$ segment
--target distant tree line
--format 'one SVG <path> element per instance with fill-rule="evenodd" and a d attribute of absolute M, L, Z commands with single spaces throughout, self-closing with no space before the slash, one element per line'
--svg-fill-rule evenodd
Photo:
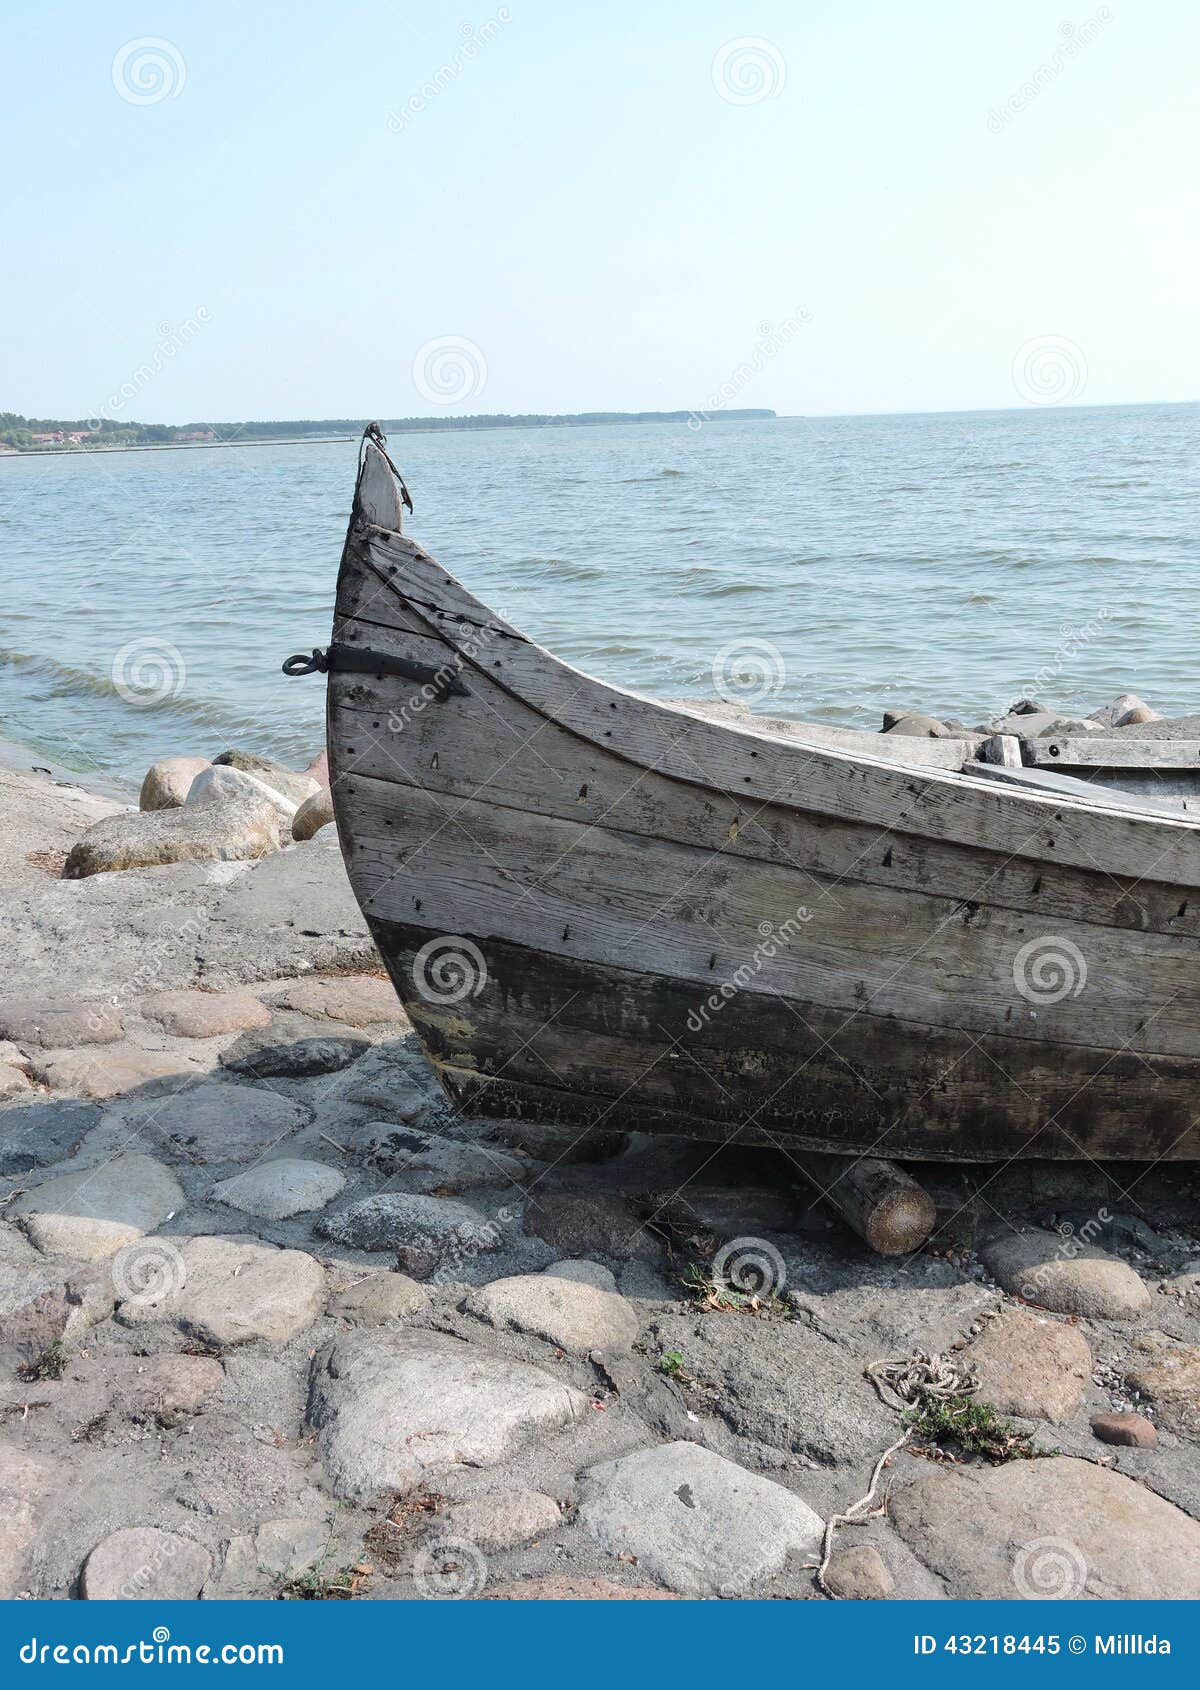
<path fill-rule="evenodd" d="M 21 452 L 52 450 L 83 450 L 126 446 L 218 443 L 358 435 L 369 419 L 333 419 L 223 423 L 147 424 L 103 418 L 65 419 L 32 418 L 0 411 L 0 445 Z M 598 424 L 686 421 L 694 412 L 633 412 L 599 411 L 567 415 L 531 414 L 444 415 L 381 420 L 387 432 L 415 432 L 513 427 L 565 427 Z M 768 409 L 730 409 L 714 413 L 714 420 L 773 419 L 776 412 Z"/>

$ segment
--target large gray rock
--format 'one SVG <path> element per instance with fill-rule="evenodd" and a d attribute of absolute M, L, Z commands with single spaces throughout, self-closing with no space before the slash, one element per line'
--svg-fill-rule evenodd
<path fill-rule="evenodd" d="M 649 1353 L 680 1353 L 687 1372 L 710 1386 L 711 1412 L 751 1448 L 761 1445 L 826 1466 L 868 1465 L 895 1436 L 895 1419 L 863 1376 L 863 1361 L 853 1362 L 838 1344 L 801 1322 L 666 1311 L 648 1324 L 646 1342 Z"/>
<path fill-rule="evenodd" d="M 698 1444 L 679 1442 L 652 1448 L 589 1468 L 581 1477 L 579 1515 L 582 1524 L 612 1556 L 633 1556 L 642 1570 L 682 1595 L 696 1597 L 745 1596 L 782 1569 L 790 1552 L 809 1553 L 820 1545 L 824 1522 L 806 1503 L 779 1484 L 757 1476 Z"/>
<path fill-rule="evenodd" d="M 883 733 L 905 737 L 930 738 L 952 737 L 952 730 L 943 722 L 931 716 L 917 712 L 901 713 L 888 712 L 885 716 Z"/>
<path fill-rule="evenodd" d="M 139 810 L 154 811 L 181 807 L 185 802 L 193 782 L 202 771 L 210 766 L 207 759 L 200 757 L 173 756 L 159 760 L 150 767 L 142 783 L 139 798 Z"/>
<path fill-rule="evenodd" d="M 371 1121 L 356 1132 L 354 1146 L 368 1164 L 389 1178 L 402 1179 L 405 1189 L 420 1193 L 520 1184 L 528 1172 L 528 1165 L 497 1147 L 467 1143 L 422 1130 L 385 1121 Z"/>
<path fill-rule="evenodd" d="M 16 1174 L 65 1160 L 73 1154 L 84 1137 L 101 1119 L 101 1110 L 95 1102 L 72 1099 L 49 1099 L 38 1097 L 0 1112 L 0 1174 Z"/>
<path fill-rule="evenodd" d="M 53 1465 L 4 1441 L 0 1446 L 0 1548 L 0 1600 L 10 1600 L 20 1595 L 29 1550 L 38 1532 L 45 1500 L 56 1486 L 58 1476 Z"/>
<path fill-rule="evenodd" d="M 551 1496 L 529 1489 L 516 1489 L 487 1492 L 474 1495 L 452 1507 L 445 1522 L 445 1531 L 450 1537 L 468 1540 L 485 1554 L 498 1553 L 531 1541 L 556 1529 L 561 1523 L 560 1507 Z"/>
<path fill-rule="evenodd" d="M 320 1430 L 320 1450 L 336 1495 L 363 1500 L 384 1492 L 408 1493 L 428 1479 L 457 1466 L 486 1467 L 494 1465 L 523 1443 L 569 1425 L 589 1412 L 585 1396 L 532 1365 L 491 1355 L 442 1334 L 404 1330 L 375 1329 L 340 1337 L 314 1364 L 309 1407 L 310 1422 Z"/>
<path fill-rule="evenodd" d="M 464 1309 L 494 1328 L 527 1333 L 545 1339 L 568 1353 L 583 1356 L 594 1349 L 619 1355 L 628 1351 L 637 1337 L 640 1323 L 633 1306 L 621 1295 L 583 1282 L 538 1273 L 498 1279 L 466 1296 Z"/>
<path fill-rule="evenodd" d="M 542 1271 L 548 1276 L 586 1284 L 603 1291 L 617 1292 L 617 1282 L 611 1271 L 602 1265 L 588 1259 L 575 1259 L 552 1263 Z"/>
<path fill-rule="evenodd" d="M 115 1531 L 94 1547 L 84 1564 L 81 1581 L 82 1596 L 89 1600 L 185 1600 L 197 1598 L 212 1568 L 209 1554 L 200 1544 L 177 1533 L 150 1527 L 134 1527 Z"/>
<path fill-rule="evenodd" d="M 1076 720 L 1063 712 L 1050 709 L 1044 709 L 1018 713 L 1011 713 L 994 721 L 984 730 L 990 734 L 1014 735 L 1023 738 L 1044 737 L 1046 731 L 1059 732 L 1066 723 Z M 1106 731 L 1097 724 L 1093 723 L 1090 732 L 1101 733 Z"/>
<path fill-rule="evenodd" d="M 915 1555 L 947 1583 L 952 1597 L 975 1599 L 1087 1598 L 1114 1600 L 1196 1600 L 1200 1595 L 1200 1523 L 1129 1478 L 1085 1461 L 1063 1457 L 1010 1462 L 997 1467 L 962 1467 L 913 1463 L 892 1486 L 890 1519 Z"/>
<path fill-rule="evenodd" d="M 406 1018 L 390 980 L 372 975 L 340 975 L 307 979 L 294 983 L 280 1000 L 282 1006 L 313 1017 L 321 1016 L 355 1027 L 366 1027 L 386 1023 L 404 1024 Z"/>
<path fill-rule="evenodd" d="M 1079 1407 L 1092 1371 L 1092 1358 L 1088 1344 L 1073 1327 L 1027 1310 L 1014 1310 L 988 1323 L 967 1353 L 978 1375 L 978 1397 L 1001 1413 L 1061 1423 L 1069 1420 Z"/>
<path fill-rule="evenodd" d="M 117 1042 L 125 1036 L 122 1015 L 111 1001 L 101 999 L 91 1002 L 52 998 L 33 999 L 21 997 L 0 999 L 0 1037 L 20 1045 L 54 1049 Z"/>
<path fill-rule="evenodd" d="M 1143 1334 L 1135 1342 L 1126 1372 L 1126 1383 L 1152 1405 L 1159 1424 L 1180 1437 L 1200 1438 L 1200 1347 L 1176 1342 L 1159 1330 Z"/>
<path fill-rule="evenodd" d="M 322 1208 L 344 1188 L 345 1178 L 338 1170 L 323 1163 L 295 1158 L 283 1158 L 259 1164 L 213 1186 L 212 1196 L 217 1201 L 267 1219 L 276 1220 Z"/>
<path fill-rule="evenodd" d="M 280 849 L 290 834 L 290 817 L 283 814 L 275 802 L 259 794 L 248 794 L 222 801 L 187 802 L 183 807 L 145 812 L 130 812 L 103 819 L 89 828 L 68 855 L 63 873 L 66 879 L 84 878 L 100 873 L 189 861 L 228 861 L 253 860 Z"/>
<path fill-rule="evenodd" d="M 222 890 L 199 951 L 207 978 L 213 983 L 292 977 L 312 971 L 377 967 L 378 957 L 339 854 L 312 840 L 264 858 Z"/>
<path fill-rule="evenodd" d="M 1041 1231 L 1000 1234 L 980 1244 L 980 1256 L 990 1273 L 1005 1290 L 1055 1312 L 1098 1318 L 1127 1318 L 1149 1309 L 1151 1301 L 1147 1286 L 1127 1264 L 1095 1247 Z"/>
<path fill-rule="evenodd" d="M 138 1326 L 169 1322 L 186 1335 L 220 1348 L 260 1339 L 283 1344 L 310 1326 L 322 1311 L 325 1293 L 324 1275 L 319 1263 L 302 1251 L 275 1249 L 218 1237 L 203 1237 L 179 1240 L 147 1240 L 142 1251 L 157 1243 L 165 1257 L 160 1283 L 152 1288 L 137 1287 L 118 1307 L 118 1317 L 124 1324 Z"/>
<path fill-rule="evenodd" d="M 430 1070 L 422 1063 L 419 1067 L 410 1052 L 398 1045 L 384 1044 L 375 1047 L 355 1065 L 353 1074 L 347 1076 L 345 1100 L 370 1108 L 391 1119 L 412 1122 L 424 1115 L 441 1095 Z"/>
<path fill-rule="evenodd" d="M 184 1038 L 209 1039 L 233 1032 L 264 1027 L 271 1021 L 271 1013 L 259 1000 L 248 993 L 236 992 L 210 992 L 195 990 L 162 991 L 143 999 L 138 1007 L 142 1015 L 155 1022 L 169 1035 Z"/>
<path fill-rule="evenodd" d="M 213 759 L 214 766 L 231 773 L 236 772 L 249 776 L 285 798 L 295 807 L 320 790 L 323 784 L 314 771 L 295 771 L 255 754 L 242 752 L 235 749 L 223 752 Z"/>
<path fill-rule="evenodd" d="M 338 1290 L 331 1299 L 328 1313 L 342 1318 L 352 1325 L 384 1325 L 398 1322 L 430 1306 L 430 1297 L 425 1287 L 407 1276 L 398 1272 L 373 1271 Z"/>
<path fill-rule="evenodd" d="M 365 1251 L 396 1250 L 399 1267 L 417 1279 L 428 1279 L 437 1269 L 452 1278 L 456 1266 L 482 1252 L 496 1250 L 500 1241 L 499 1228 L 476 1210 L 456 1200 L 404 1193 L 384 1192 L 357 1201 L 346 1209 L 322 1216 L 317 1228 L 323 1235 L 340 1244 Z"/>
<path fill-rule="evenodd" d="M 121 1115 L 135 1131 L 190 1160 L 203 1163 L 242 1162 L 258 1158 L 310 1121 L 310 1111 L 301 1103 L 263 1087 L 218 1079 L 183 1088 L 167 1098 L 139 1099 L 122 1106 Z"/>
<path fill-rule="evenodd" d="M 1038 731 L 1036 738 L 1043 739 L 1073 738 L 1093 736 L 1105 732 L 1100 726 L 1091 719 L 1063 717 Z"/>
<path fill-rule="evenodd" d="M 94 876 L 87 884 L 44 876 L 13 886 L 6 895 L 4 994 L 43 997 L 63 980 L 78 997 L 103 998 L 118 987 L 131 995 L 203 984 L 219 989 L 255 981 L 287 979 L 317 971 L 378 967 L 378 958 L 338 853 L 310 842 L 279 851 L 256 862 L 179 862 L 144 873 Z M 7 822 L 0 814 L 0 853 Z"/>
<path fill-rule="evenodd" d="M 177 1212 L 184 1205 L 184 1192 L 172 1172 L 147 1156 L 136 1154 L 117 1157 L 96 1167 L 57 1176 L 28 1191 L 12 1206 L 12 1213 L 20 1217 L 31 1240 L 44 1253 L 91 1261 L 106 1260 Z"/>
<path fill-rule="evenodd" d="M 321 788 L 303 800 L 298 807 L 292 820 L 292 836 L 295 841 L 309 840 L 318 830 L 334 821 L 334 814 L 331 794 L 327 788 Z"/>
<path fill-rule="evenodd" d="M 271 784 L 248 772 L 225 766 L 209 766 L 197 775 L 188 793 L 186 805 L 240 802 L 265 802 L 273 806 L 286 821 L 289 835 L 297 803 Z"/>
<path fill-rule="evenodd" d="M 849 1285 L 822 1293 L 807 1289 L 789 1289 L 789 1300 L 798 1311 L 819 1330 L 868 1361 L 910 1353 L 914 1349 L 941 1353 L 966 1336 L 979 1314 L 996 1305 L 996 1293 L 964 1279 L 947 1263 L 918 1256 L 910 1265 L 887 1273 L 895 1283 L 870 1285 L 855 1275 Z M 787 1260 L 789 1288 L 812 1283 L 796 1260 Z"/>
<path fill-rule="evenodd" d="M 223 1052 L 220 1059 L 223 1069 L 252 1078 L 308 1078 L 338 1071 L 356 1060 L 371 1048 L 367 1040 L 346 1036 L 288 1037 L 276 1027 L 263 1028 L 245 1033 Z"/>

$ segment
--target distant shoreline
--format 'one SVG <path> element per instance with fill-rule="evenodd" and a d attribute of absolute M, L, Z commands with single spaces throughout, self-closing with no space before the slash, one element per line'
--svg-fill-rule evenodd
<path fill-rule="evenodd" d="M 0 451 L 0 459 L 52 456 L 88 457 L 121 453 L 233 449 L 247 447 L 282 445 L 348 443 L 356 441 L 359 435 L 305 436 L 293 438 L 270 438 L 227 441 L 169 442 L 89 447 L 43 447 Z"/>
<path fill-rule="evenodd" d="M 712 411 L 685 411 L 625 413 L 613 412 L 515 415 L 502 413 L 475 417 L 441 417 L 390 419 L 379 424 L 387 433 L 398 434 L 420 433 L 463 434 L 509 429 L 530 430 L 671 423 L 692 424 L 692 418 L 707 421 L 775 421 L 778 415 L 769 409 L 719 409 Z M 289 435 L 247 434 L 244 438 L 117 441 L 107 445 L 60 444 L 14 445 L 10 439 L 0 439 L 0 457 L 64 456 L 133 451 L 194 450 L 251 446 L 344 443 L 358 440 L 366 424 L 340 419 L 325 425 L 340 432 Z M 48 433 L 75 434 L 73 424 L 56 422 L 47 430 L 43 418 L 36 423 Z M 208 425 L 213 429 L 261 429 L 272 424 Z M 169 425 L 146 424 L 126 426 L 157 430 Z M 30 432 L 24 427 L 11 433 Z M 17 419 L 27 425 L 31 419 Z"/>

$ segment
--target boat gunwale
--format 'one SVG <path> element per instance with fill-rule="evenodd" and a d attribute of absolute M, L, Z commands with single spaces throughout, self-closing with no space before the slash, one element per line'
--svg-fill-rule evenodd
<path fill-rule="evenodd" d="M 368 538 L 361 559 L 385 588 L 436 631 L 442 622 L 471 626 L 520 643 L 566 677 L 658 713 L 696 722 L 706 730 L 718 730 L 732 741 L 743 740 L 791 750 L 829 766 L 858 767 L 907 776 L 928 785 L 981 794 L 1000 805 L 1013 804 L 1044 814 L 1065 810 L 1085 816 L 1108 816 L 1186 835 L 1200 835 L 1200 818 L 1147 810 L 1137 803 L 1035 791 L 959 771 L 895 761 L 881 755 L 807 742 L 799 737 L 709 716 L 687 704 L 654 698 L 577 668 L 493 612 L 417 541 L 360 516 L 358 522 Z M 369 547 L 378 543 L 385 551 L 397 546 L 443 575 L 453 591 L 474 605 L 481 614 L 478 620 L 403 591 L 393 575 L 375 564 Z M 643 758 L 605 742 L 563 720 L 485 669 L 450 639 L 444 642 L 486 679 L 533 711 L 603 751 L 640 766 L 651 767 Z M 780 795 L 765 801 L 802 811 L 810 807 L 796 798 Z M 705 781 L 663 770 L 670 777 L 703 786 Z M 718 782 L 709 782 L 713 790 L 722 790 Z"/>

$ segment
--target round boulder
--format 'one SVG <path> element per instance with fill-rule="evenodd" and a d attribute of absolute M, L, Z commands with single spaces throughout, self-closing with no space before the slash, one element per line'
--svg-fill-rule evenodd
<path fill-rule="evenodd" d="M 84 1565 L 80 1589 L 87 1600 L 196 1600 L 212 1567 L 207 1550 L 193 1540 L 179 1534 L 148 1526 L 117 1530 L 94 1547 Z"/>

